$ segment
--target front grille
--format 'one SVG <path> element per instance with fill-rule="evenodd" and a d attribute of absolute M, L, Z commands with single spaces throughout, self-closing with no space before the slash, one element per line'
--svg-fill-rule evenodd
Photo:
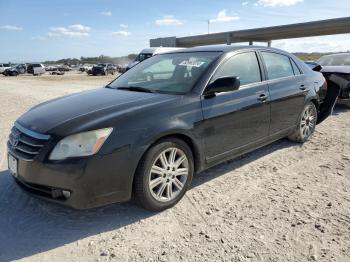
<path fill-rule="evenodd" d="M 49 136 L 37 133 L 27 129 L 17 124 L 12 128 L 7 145 L 9 150 L 15 157 L 29 161 L 34 159 L 38 155 L 40 151 L 45 145 L 49 137 Z"/>

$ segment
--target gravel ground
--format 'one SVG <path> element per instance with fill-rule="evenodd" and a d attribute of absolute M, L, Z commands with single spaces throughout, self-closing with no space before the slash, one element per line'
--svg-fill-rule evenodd
<path fill-rule="evenodd" d="M 7 171 L 5 143 L 13 122 L 24 112 L 36 104 L 55 97 L 100 86 L 109 82 L 113 77 L 89 77 L 84 74 L 69 74 L 62 76 L 24 76 L 8 78 L 0 76 L 0 261 L 22 260 L 29 261 L 219 261 L 350 261 L 350 110 L 337 108 L 333 115 L 320 125 L 312 139 L 302 146 L 285 140 L 281 140 L 240 158 L 218 166 L 200 174 L 194 178 L 192 187 L 180 203 L 171 209 L 160 213 L 150 213 L 130 203 L 118 204 L 86 211 L 77 211 L 54 205 L 27 195 L 18 188 Z"/>

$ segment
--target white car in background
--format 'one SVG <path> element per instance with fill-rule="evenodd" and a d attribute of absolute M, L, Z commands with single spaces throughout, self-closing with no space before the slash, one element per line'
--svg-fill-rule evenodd
<path fill-rule="evenodd" d="M 40 75 L 45 73 L 46 71 L 45 66 L 43 64 L 37 63 L 32 63 L 34 64 L 29 64 L 27 67 L 27 73 L 35 75 Z"/>
<path fill-rule="evenodd" d="M 7 69 L 11 68 L 11 65 L 9 64 L 0 64 L 0 74 L 1 74 Z"/>
<path fill-rule="evenodd" d="M 135 59 L 135 60 L 127 65 L 125 72 L 139 63 L 155 55 L 169 52 L 180 49 L 182 48 L 166 47 L 158 47 L 156 48 L 149 48 L 143 49 Z"/>

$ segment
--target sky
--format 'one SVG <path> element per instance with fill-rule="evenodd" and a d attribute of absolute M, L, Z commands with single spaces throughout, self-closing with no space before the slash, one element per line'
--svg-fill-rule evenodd
<path fill-rule="evenodd" d="M 350 0 L 226 0 L 149 0 L 145 1 L 127 0 L 120 1 L 116 0 L 31 0 L 0 0 L 0 62 L 29 62 L 51 60 L 72 57 L 108 55 L 113 57 L 126 55 L 132 53 L 138 53 L 141 49 L 149 47 L 149 39 L 160 37 L 177 36 L 185 36 L 208 33 L 208 20 L 211 33 L 319 20 L 349 16 Z M 350 34 L 344 35 L 329 36 L 273 41 L 272 46 L 291 52 L 330 52 L 350 50 Z"/>

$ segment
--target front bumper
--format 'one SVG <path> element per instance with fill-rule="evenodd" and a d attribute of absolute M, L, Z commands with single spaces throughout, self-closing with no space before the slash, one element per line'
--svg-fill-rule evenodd
<path fill-rule="evenodd" d="M 128 201 L 131 197 L 133 176 L 135 170 L 135 166 L 131 161 L 129 157 L 129 147 L 124 147 L 110 154 L 101 156 L 97 155 L 89 157 L 72 159 L 57 162 L 47 163 L 34 160 L 28 161 L 18 158 L 17 159 L 18 164 L 16 182 L 25 190 L 39 197 L 77 209 L 86 209 L 106 205 L 111 203 Z M 69 191 L 70 195 L 68 198 L 56 193 L 62 190 Z M 11 150 L 9 147 L 9 152 L 11 155 Z"/>

